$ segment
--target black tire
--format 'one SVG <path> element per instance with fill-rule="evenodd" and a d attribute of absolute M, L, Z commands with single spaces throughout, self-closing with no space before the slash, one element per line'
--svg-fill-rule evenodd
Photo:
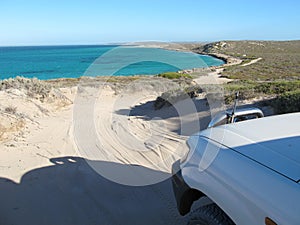
<path fill-rule="evenodd" d="M 188 225 L 234 225 L 234 223 L 219 207 L 215 204 L 211 204 L 199 208 L 191 213 L 190 219 L 189 220 Z"/>

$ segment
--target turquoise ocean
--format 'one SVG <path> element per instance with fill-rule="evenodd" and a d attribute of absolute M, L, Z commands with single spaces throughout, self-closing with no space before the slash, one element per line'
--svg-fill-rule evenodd
<path fill-rule="evenodd" d="M 75 78 L 83 76 L 96 76 L 113 75 L 117 76 L 144 75 L 150 75 L 187 69 L 222 65 L 224 61 L 208 56 L 200 55 L 193 53 L 183 52 L 154 48 L 144 48 L 131 46 L 123 47 L 111 45 L 102 45 L 100 46 L 46 46 L 24 47 L 0 47 L 0 79 L 13 78 L 17 76 L 21 76 L 31 78 L 35 77 L 43 80 L 61 78 Z"/>

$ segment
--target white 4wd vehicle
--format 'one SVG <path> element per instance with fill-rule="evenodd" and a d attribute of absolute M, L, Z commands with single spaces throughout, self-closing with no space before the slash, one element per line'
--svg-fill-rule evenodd
<path fill-rule="evenodd" d="M 264 224 L 272 225 L 279 224 L 300 224 L 300 113 L 288 114 L 268 117 L 211 127 L 201 132 L 192 135 L 187 142 L 190 150 L 186 157 L 173 165 L 173 186 L 179 212 L 184 215 L 190 212 L 194 201 L 199 200 L 199 208 L 191 212 L 189 224 L 211 224 L 215 225 L 234 224 L 249 225 Z"/>

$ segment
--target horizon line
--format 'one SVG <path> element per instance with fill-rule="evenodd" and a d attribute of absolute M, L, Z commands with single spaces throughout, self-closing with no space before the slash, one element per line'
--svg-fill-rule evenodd
<path fill-rule="evenodd" d="M 187 43 L 185 44 L 194 43 L 203 43 L 201 44 L 207 43 L 211 43 L 225 41 L 237 41 L 235 42 L 242 41 L 253 41 L 268 42 L 270 41 L 275 42 L 296 41 L 300 41 L 300 37 L 295 39 L 267 39 L 238 39 L 240 40 L 233 39 L 221 40 L 201 41 L 154 41 L 156 40 L 150 41 L 145 41 L 125 42 L 118 42 L 98 43 L 75 43 L 67 44 L 69 43 L 62 44 L 64 43 L 58 44 L 29 44 L 5 45 L 0 45 L 0 47 L 46 47 L 65 46 L 110 46 L 126 45 L 128 46 L 137 44 L 154 43 L 175 43 L 173 44 L 180 43 Z"/>

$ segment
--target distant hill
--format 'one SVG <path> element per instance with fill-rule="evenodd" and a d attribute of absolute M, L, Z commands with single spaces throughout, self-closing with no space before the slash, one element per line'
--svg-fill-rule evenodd
<path fill-rule="evenodd" d="M 197 46 L 193 51 L 206 54 L 223 54 L 237 58 L 242 60 L 242 64 L 225 67 L 221 75 L 234 80 L 225 85 L 226 95 L 226 100 L 230 102 L 235 91 L 240 91 L 240 96 L 244 99 L 260 98 L 265 99 L 271 99 L 268 101 L 263 101 L 263 104 L 272 106 L 276 113 L 300 112 L 300 40 L 295 41 L 221 41 Z"/>
<path fill-rule="evenodd" d="M 200 53 L 212 54 L 216 53 L 229 55 L 243 60 L 243 64 L 248 64 L 251 60 L 261 58 L 263 58 L 256 63 L 248 66 L 243 66 L 239 65 L 226 68 L 223 74 L 224 76 L 235 79 L 263 81 L 280 80 L 300 80 L 300 40 L 295 41 L 223 41 L 211 43 L 194 48 L 193 51 L 196 51 Z"/>

